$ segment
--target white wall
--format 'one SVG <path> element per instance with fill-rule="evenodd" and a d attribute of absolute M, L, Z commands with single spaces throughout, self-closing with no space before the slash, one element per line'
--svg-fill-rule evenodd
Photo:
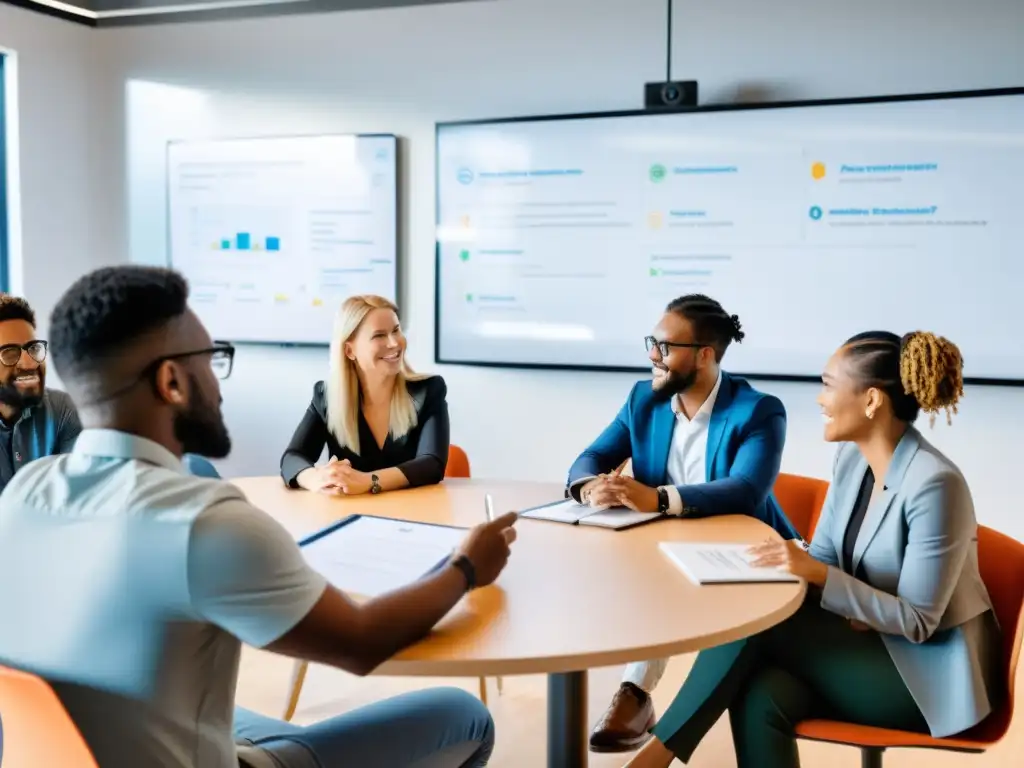
<path fill-rule="evenodd" d="M 106 70 L 106 58 L 93 29 L 6 5 L 0 5 L 0 49 L 13 52 L 16 58 L 18 96 L 16 114 L 19 137 L 20 190 L 11 191 L 20 197 L 21 248 L 14 253 L 12 290 L 21 291 L 35 307 L 44 332 L 52 306 L 74 278 L 98 264 L 125 260 L 120 200 L 124 197 L 122 181 L 111 173 L 119 168 L 118 155 L 122 152 L 121 121 L 115 116 L 121 100 L 112 97 L 117 79 Z"/>
<path fill-rule="evenodd" d="M 663 0 L 504 0 L 496 2 L 249 21 L 101 31 L 96 36 L 119 77 L 162 82 L 219 95 L 130 100 L 125 107 L 128 118 L 127 194 L 131 212 L 131 258 L 160 264 L 165 259 L 163 147 L 168 137 L 328 131 L 393 132 L 405 137 L 404 305 L 413 362 L 431 369 L 433 329 L 434 121 L 448 119 L 637 107 L 643 82 L 663 77 Z M 853 4 L 813 1 L 717 0 L 713 3 L 678 2 L 675 33 L 676 76 L 698 78 L 705 102 L 744 98 L 816 98 L 1024 85 L 1024 5 L 1016 0 L 978 0 L 970 5 L 949 0 L 866 0 Z M 614 414 L 628 390 L 631 376 L 443 367 L 449 386 L 454 440 L 468 449 L 477 475 L 560 480 L 574 456 Z M 270 473 L 306 403 L 313 381 L 325 373 L 325 353 L 243 348 L 225 392 L 225 408 L 238 448 L 223 468 L 230 474 Z M 965 469 L 974 490 L 981 520 L 1024 538 L 1023 501 L 1011 489 L 1016 475 L 1019 425 L 1024 423 L 1024 390 L 972 387 L 953 429 L 938 425 L 931 437 Z M 766 384 L 762 387 L 783 397 L 790 419 L 784 470 L 827 477 L 831 452 L 822 441 L 815 386 Z M 950 312 L 966 311 L 983 297 L 951 297 Z M 779 307 L 791 313 L 795 329 L 810 321 L 797 307 Z M 50 163 L 39 157 L 24 174 L 45 173 Z M 41 238 L 42 223 L 33 218 L 34 237 Z M 488 429 L 486 411 L 502 426 Z"/>

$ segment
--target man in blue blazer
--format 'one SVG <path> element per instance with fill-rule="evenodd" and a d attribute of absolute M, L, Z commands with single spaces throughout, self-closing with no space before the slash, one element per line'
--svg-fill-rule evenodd
<path fill-rule="evenodd" d="M 788 539 L 799 536 L 772 495 L 785 442 L 786 412 L 780 399 L 757 391 L 744 380 L 721 371 L 720 363 L 730 343 L 744 338 L 738 316 L 728 314 L 717 301 L 698 293 L 672 300 L 646 344 L 653 369 L 653 380 L 637 382 L 616 418 L 571 466 L 566 493 L 578 502 L 600 508 L 621 505 L 634 509 L 695 518 L 723 514 L 748 514 L 764 522 Z M 612 703 L 591 734 L 590 749 L 596 752 L 621 752 L 634 750 L 646 742 L 656 719 L 650 693 L 663 675 L 667 659 L 629 665 Z M 618 470 L 627 459 L 632 459 L 633 478 L 621 475 Z"/>

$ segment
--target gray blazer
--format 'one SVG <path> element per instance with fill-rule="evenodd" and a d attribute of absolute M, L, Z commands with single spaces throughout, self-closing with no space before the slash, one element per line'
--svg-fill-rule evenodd
<path fill-rule="evenodd" d="M 894 663 L 935 737 L 949 736 L 977 724 L 989 714 L 999 694 L 998 673 L 1000 638 L 990 599 L 978 569 L 977 526 L 970 491 L 959 469 L 911 426 L 899 442 L 885 478 L 884 489 L 867 512 L 855 544 L 851 572 L 866 576 L 863 582 L 844 572 L 843 540 L 868 464 L 854 444 L 841 444 L 835 458 L 833 478 L 810 548 L 811 555 L 830 566 L 820 605 L 830 612 L 862 622 L 880 633 Z"/>

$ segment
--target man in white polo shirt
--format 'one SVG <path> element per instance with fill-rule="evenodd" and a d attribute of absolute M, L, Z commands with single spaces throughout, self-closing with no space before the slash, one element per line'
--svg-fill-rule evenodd
<path fill-rule="evenodd" d="M 242 643 L 364 674 L 429 631 L 469 589 L 492 582 L 504 568 L 514 536 L 514 513 L 475 528 L 445 568 L 403 589 L 358 607 L 308 566 L 290 534 L 226 482 L 186 475 L 179 460 L 187 451 L 219 459 L 229 454 L 230 440 L 220 412 L 219 379 L 231 374 L 234 347 L 214 342 L 187 305 L 188 285 L 173 271 L 135 266 L 99 269 L 78 281 L 58 303 L 50 322 L 50 356 L 79 409 L 84 429 L 71 454 L 37 460 L 17 474 L 0 498 L 0 663 L 40 675 L 52 685 L 103 768 L 334 768 L 338 766 L 472 767 L 485 765 L 494 743 L 493 724 L 484 705 L 462 690 L 442 689 L 412 693 L 303 728 L 232 709 Z"/>

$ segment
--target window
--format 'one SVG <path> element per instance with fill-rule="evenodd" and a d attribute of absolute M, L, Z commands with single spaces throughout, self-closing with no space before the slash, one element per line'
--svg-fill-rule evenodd
<path fill-rule="evenodd" d="M 0 291 L 5 292 L 9 291 L 8 232 L 7 207 L 7 189 L 8 175 L 6 153 L 6 131 L 5 110 L 6 106 L 5 85 L 5 56 L 0 52 Z"/>

